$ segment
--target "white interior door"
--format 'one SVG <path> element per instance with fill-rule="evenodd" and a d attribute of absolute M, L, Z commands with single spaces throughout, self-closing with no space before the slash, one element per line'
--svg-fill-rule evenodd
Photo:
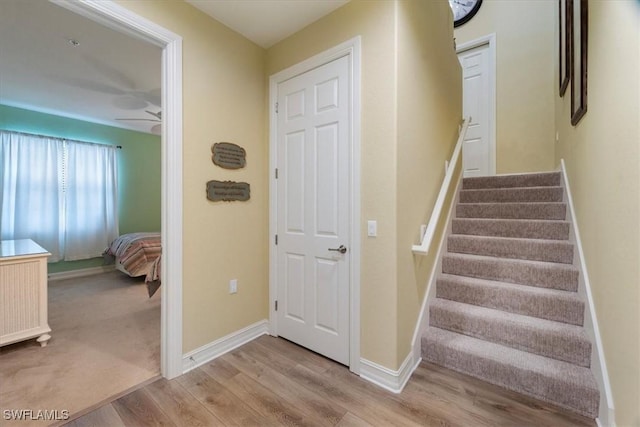
<path fill-rule="evenodd" d="M 490 139 L 490 129 L 492 125 L 490 81 L 489 50 L 489 43 L 485 45 L 461 52 L 458 55 L 461 64 L 463 77 L 463 117 L 472 117 L 463 144 L 463 173 L 465 177 L 482 176 L 491 175 L 495 173 L 491 164 L 491 150 L 496 150 L 492 146 Z"/>
<path fill-rule="evenodd" d="M 278 84 L 277 145 L 277 274 L 277 333 L 281 336 L 344 364 L 349 365 L 350 222 L 350 200 L 349 187 L 350 147 L 349 62 L 347 57 L 343 57 Z M 343 246 L 347 252 L 338 251 Z"/>

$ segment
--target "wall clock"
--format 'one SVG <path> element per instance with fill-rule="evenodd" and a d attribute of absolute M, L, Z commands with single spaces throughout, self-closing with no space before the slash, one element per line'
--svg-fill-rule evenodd
<path fill-rule="evenodd" d="M 454 27 L 460 26 L 469 21 L 478 11 L 482 3 L 482 0 L 448 0 L 453 13 L 454 21 Z"/>

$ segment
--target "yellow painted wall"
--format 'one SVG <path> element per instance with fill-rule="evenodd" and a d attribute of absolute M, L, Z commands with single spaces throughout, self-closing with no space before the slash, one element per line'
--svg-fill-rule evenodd
<path fill-rule="evenodd" d="M 556 122 L 560 139 L 555 151 L 556 164 L 565 159 L 588 271 L 614 399 L 617 426 L 640 426 L 640 72 L 640 3 L 633 0 L 609 2 L 589 0 L 588 111 L 575 128 L 570 123 L 570 89 L 562 99 L 557 96 L 558 90 L 556 82 Z"/>
<path fill-rule="evenodd" d="M 265 140 L 265 51 L 261 48 L 184 2 L 178 1 L 120 1 L 119 3 L 136 13 L 159 24 L 183 37 L 183 84 L 184 124 L 183 143 L 184 215 L 183 236 L 184 251 L 183 266 L 183 351 L 187 352 L 268 317 L 268 186 L 267 173 L 268 145 Z M 247 202 L 209 202 L 205 196 L 205 183 L 211 179 L 245 181 L 251 184 L 251 200 Z M 233 171 L 216 167 L 211 160 L 211 144 L 227 140 L 243 147 L 247 150 L 247 167 Z M 228 281 L 238 278 L 238 294 L 228 294 Z"/>
<path fill-rule="evenodd" d="M 429 277 L 436 261 L 435 257 L 441 234 L 446 225 L 443 219 L 427 256 L 414 256 L 410 247 L 418 242 L 420 224 L 427 223 L 440 189 L 445 174 L 444 161 L 450 159 L 458 134 L 458 129 L 462 116 L 462 90 L 460 66 L 453 46 L 453 28 L 451 12 L 447 2 L 399 1 L 398 6 L 398 61 L 397 208 L 398 330 L 397 360 L 401 363 L 411 350 L 412 338 Z"/>
<path fill-rule="evenodd" d="M 496 167 L 497 173 L 517 173 L 552 170 L 554 166 L 554 86 L 557 80 L 554 68 L 556 38 L 554 31 L 556 24 L 555 17 L 556 1 L 524 0 L 501 1 L 497 0 L 485 0 L 477 14 L 467 23 L 455 29 L 457 45 L 494 33 L 496 34 L 496 50 L 497 70 Z"/>
<path fill-rule="evenodd" d="M 394 47 L 395 1 L 368 1 L 354 0 L 344 6 L 269 49 L 267 53 L 267 77 L 361 34 L 362 51 L 361 180 L 362 243 L 361 280 L 361 357 L 392 368 L 397 366 L 396 348 L 397 300 L 395 259 L 396 247 L 395 231 L 396 223 L 396 163 L 395 90 Z M 378 238 L 366 237 L 366 220 L 378 220 Z"/>
<path fill-rule="evenodd" d="M 444 160 L 450 157 L 457 134 L 457 129 L 461 116 L 461 94 L 460 71 L 454 51 L 448 4 L 443 2 L 403 1 L 353 1 L 268 50 L 267 59 L 267 74 L 273 74 L 358 35 L 362 36 L 362 185 L 361 350 L 361 357 L 396 370 L 410 352 L 411 340 L 428 277 L 434 258 L 414 260 L 411 247 L 418 239 L 419 226 L 430 212 L 444 175 Z M 378 220 L 378 237 L 366 237 L 366 220 Z"/>
<path fill-rule="evenodd" d="M 415 267 L 410 250 L 442 180 L 444 160 L 450 156 L 460 115 L 460 72 L 453 51 L 447 3 L 441 2 L 355 0 L 265 51 L 183 2 L 121 2 L 125 7 L 183 36 L 184 118 L 184 352 L 190 351 L 268 316 L 268 124 L 267 83 L 271 75 L 356 36 L 362 36 L 361 192 L 362 226 L 361 305 L 361 357 L 395 370 L 407 355 L 426 281 L 413 278 Z M 205 182 L 212 179 L 244 180 L 252 184 L 252 200 L 246 203 L 210 203 L 204 196 Z M 209 147 L 215 141 L 231 141 L 247 148 L 247 168 L 229 172 L 211 164 Z M 378 238 L 366 238 L 366 220 L 378 220 Z M 239 278 L 239 294 L 228 295 L 228 280 Z M 397 265 L 402 258 L 403 273 L 399 275 Z M 414 91 L 432 99 L 415 98 Z M 400 290 L 398 283 L 400 277 L 407 285 Z M 398 69 L 406 81 L 398 82 Z M 403 206 L 398 207 L 398 196 L 403 198 Z M 396 256 L 402 243 L 402 257 Z M 402 336 L 401 351 L 397 339 Z M 418 168 L 415 177 L 410 169 Z M 410 217 L 411 225 L 403 223 Z"/>

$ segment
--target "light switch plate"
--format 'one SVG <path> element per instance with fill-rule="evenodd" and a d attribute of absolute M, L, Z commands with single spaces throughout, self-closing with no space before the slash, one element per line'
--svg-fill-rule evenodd
<path fill-rule="evenodd" d="M 373 220 L 369 220 L 367 223 L 368 228 L 367 233 L 369 237 L 376 237 L 377 235 L 377 221 Z"/>

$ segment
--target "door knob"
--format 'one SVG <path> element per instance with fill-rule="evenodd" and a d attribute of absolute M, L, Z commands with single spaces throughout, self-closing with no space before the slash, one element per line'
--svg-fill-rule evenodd
<path fill-rule="evenodd" d="M 335 251 L 340 253 L 343 254 L 347 252 L 347 248 L 343 245 L 341 245 L 337 248 L 330 248 L 327 250 L 331 251 Z"/>

